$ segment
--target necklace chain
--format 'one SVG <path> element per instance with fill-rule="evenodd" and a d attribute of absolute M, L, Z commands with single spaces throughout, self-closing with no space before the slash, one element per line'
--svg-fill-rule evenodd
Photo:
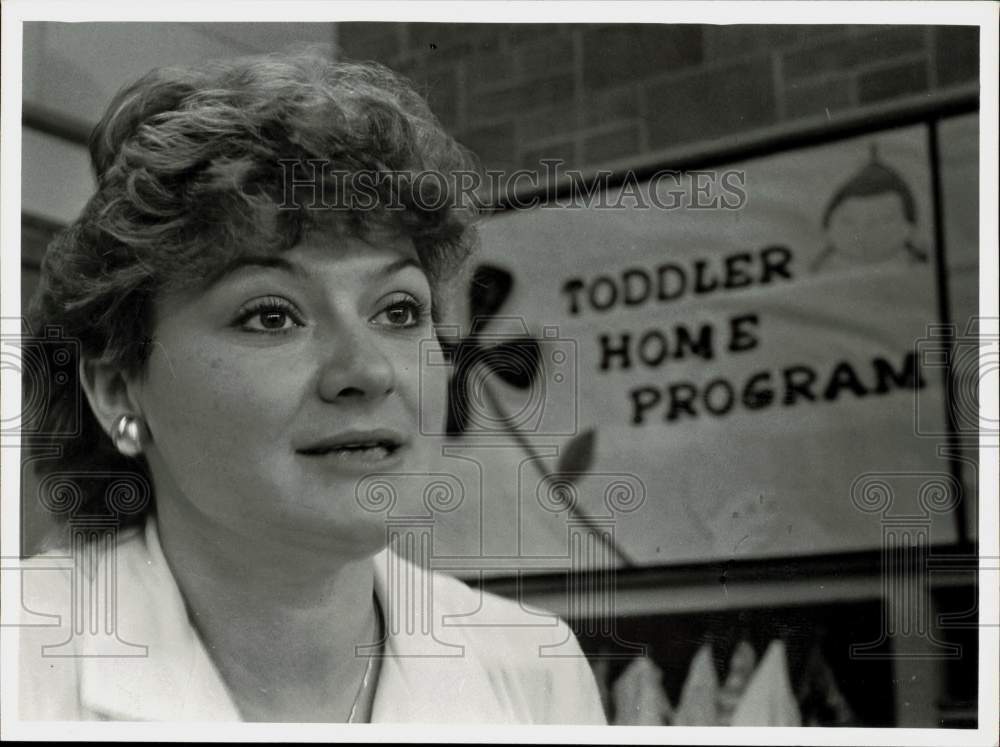
<path fill-rule="evenodd" d="M 356 712 L 361 701 L 363 695 L 368 688 L 369 682 L 374 666 L 374 661 L 381 653 L 381 651 L 368 654 L 368 659 L 360 686 L 354 700 L 346 723 L 355 723 Z M 373 595 L 374 606 L 376 618 L 376 645 L 381 645 L 385 636 L 384 631 L 384 622 L 382 612 L 376 596 Z"/>

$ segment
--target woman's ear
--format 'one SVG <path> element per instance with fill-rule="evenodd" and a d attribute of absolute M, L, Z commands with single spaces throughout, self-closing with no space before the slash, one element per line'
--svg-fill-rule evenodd
<path fill-rule="evenodd" d="M 141 416 L 141 411 L 134 397 L 134 392 L 130 384 L 131 378 L 119 367 L 101 360 L 83 358 L 80 364 L 80 381 L 92 411 L 103 429 L 110 436 L 117 421 L 124 415 Z"/>

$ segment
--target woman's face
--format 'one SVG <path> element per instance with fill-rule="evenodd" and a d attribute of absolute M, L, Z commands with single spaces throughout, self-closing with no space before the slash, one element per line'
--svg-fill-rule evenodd
<path fill-rule="evenodd" d="M 152 353 L 137 388 L 139 404 L 152 436 L 147 452 L 159 506 L 189 512 L 243 534 L 286 533 L 300 541 L 336 542 L 369 551 L 385 539 L 385 515 L 360 507 L 354 488 L 365 474 L 425 470 L 429 446 L 419 436 L 421 391 L 426 412 L 428 395 L 443 407 L 445 382 L 440 368 L 425 368 L 421 387 L 421 350 L 438 345 L 430 318 L 431 290 L 411 239 L 385 236 L 364 240 L 315 234 L 281 256 L 242 261 L 205 290 L 168 296 L 156 303 Z M 388 441 L 397 447 L 361 449 L 362 443 Z"/>

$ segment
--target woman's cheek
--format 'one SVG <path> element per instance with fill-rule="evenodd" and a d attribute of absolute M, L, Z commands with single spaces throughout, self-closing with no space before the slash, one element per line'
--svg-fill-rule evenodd
<path fill-rule="evenodd" d="M 286 364 L 283 370 L 279 370 L 277 359 L 265 366 L 246 354 L 230 357 L 208 354 L 204 351 L 183 351 L 184 354 L 161 358 L 159 363 L 152 361 L 147 390 L 150 426 L 154 439 L 184 462 L 207 458 L 215 462 L 217 469 L 228 472 L 230 466 L 239 469 L 240 465 L 226 464 L 233 452 L 240 453 L 243 469 L 252 452 L 258 452 L 268 443 L 277 447 L 276 439 L 284 432 L 288 416 L 294 405 L 289 395 L 294 389 L 294 369 Z"/>
<path fill-rule="evenodd" d="M 288 475 L 290 447 L 288 435 L 289 403 L 287 392 L 293 386 L 291 370 L 282 375 L 258 369 L 246 370 L 245 359 L 235 361 L 215 356 L 198 358 L 199 363 L 189 362 L 169 378 L 158 379 L 166 385 L 157 389 L 150 425 L 162 475 L 153 474 L 158 483 L 173 486 L 178 495 L 199 505 L 203 511 L 224 521 L 264 521 L 275 518 L 275 512 L 296 490 Z"/>
<path fill-rule="evenodd" d="M 443 353 L 436 339 L 425 343 L 419 354 L 414 354 L 408 363 L 411 367 L 409 371 L 408 383 L 415 412 L 414 436 L 424 458 L 433 458 L 441 445 L 441 436 L 445 427 L 445 414 L 447 410 L 447 387 L 449 367 L 443 364 Z"/>

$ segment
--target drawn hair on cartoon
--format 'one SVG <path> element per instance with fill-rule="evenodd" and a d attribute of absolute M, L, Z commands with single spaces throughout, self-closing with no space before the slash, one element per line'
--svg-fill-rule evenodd
<path fill-rule="evenodd" d="M 872 197 L 884 194 L 895 194 L 900 198 L 906 221 L 912 226 L 917 223 L 917 206 L 911 189 L 899 173 L 884 163 L 879 157 L 877 143 L 871 143 L 869 161 L 853 176 L 840 186 L 828 202 L 823 214 L 822 227 L 825 232 L 829 228 L 832 216 L 847 199 Z M 817 272 L 830 260 L 838 249 L 829 240 L 823 250 L 810 265 L 810 272 Z M 927 253 L 908 239 L 903 243 L 911 261 L 916 262 L 927 262 L 928 258 Z"/>

